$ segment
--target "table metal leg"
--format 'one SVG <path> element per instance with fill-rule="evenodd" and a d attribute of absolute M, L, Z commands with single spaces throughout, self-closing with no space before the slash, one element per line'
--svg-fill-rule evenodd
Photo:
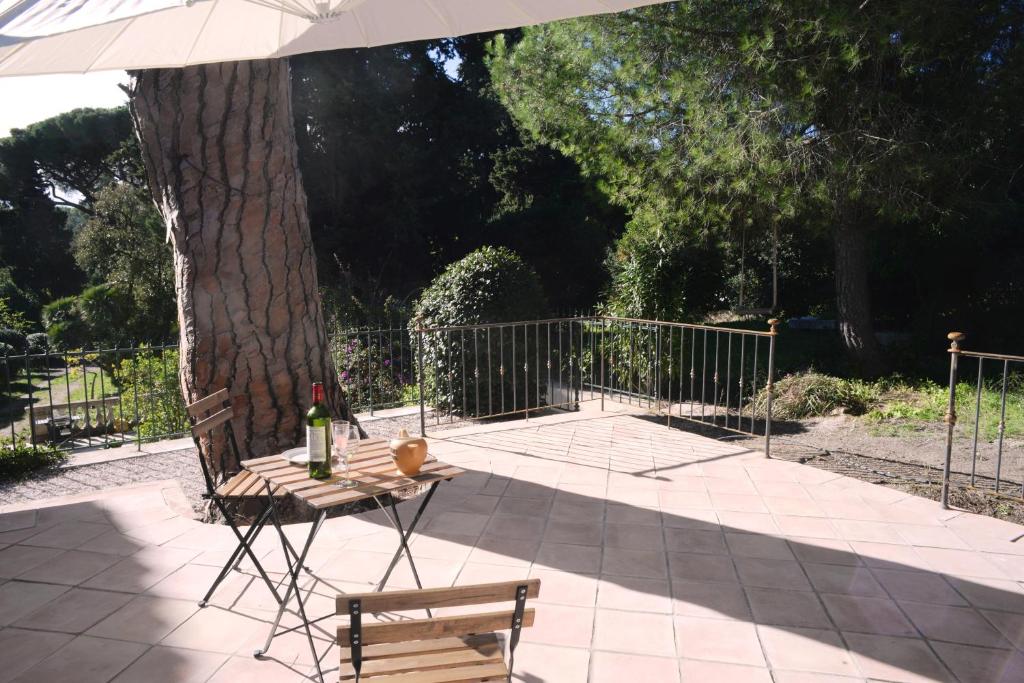
<path fill-rule="evenodd" d="M 265 517 L 267 509 L 261 513 L 261 523 L 255 524 L 248 530 L 244 537 L 234 523 L 233 518 L 229 516 L 223 501 L 217 497 L 213 497 L 214 501 L 221 513 L 228 522 L 239 543 L 238 549 L 248 555 L 263 580 L 271 591 L 276 601 L 281 605 L 281 599 L 272 581 L 251 549 L 250 545 L 256 538 L 266 521 Z M 201 608 L 205 606 L 217 584 L 224 578 L 222 574 L 217 580 L 202 602 L 198 603 Z M 225 564 L 225 570 L 236 560 L 240 561 L 241 555 Z M 268 509 L 273 510 L 273 498 L 271 497 Z"/>
<path fill-rule="evenodd" d="M 264 507 L 256 522 L 248 529 L 244 536 L 240 538 L 239 543 L 202 600 L 198 603 L 200 607 L 205 607 L 219 585 L 227 575 L 231 569 L 238 569 L 243 555 L 258 535 L 269 518 L 271 512 L 269 505 Z M 254 564 L 280 605 L 281 599 L 274 586 L 258 561 L 254 560 Z"/>
<path fill-rule="evenodd" d="M 387 510 L 380 501 L 378 497 L 374 497 L 376 502 L 398 533 L 400 538 L 400 544 L 376 590 L 382 591 L 401 557 L 404 552 L 408 561 L 418 588 L 423 588 L 408 544 L 408 542 L 440 482 L 438 481 L 432 484 L 420 505 L 408 529 L 404 529 L 393 497 L 391 497 L 390 505 L 392 513 L 388 514 Z M 428 608 L 428 616 L 432 616 Z"/>
<path fill-rule="evenodd" d="M 283 600 L 280 604 L 278 613 L 270 630 L 264 648 L 253 651 L 254 656 L 259 657 L 268 652 L 293 592 L 299 608 L 299 616 L 303 623 L 320 682 L 324 680 L 319 658 L 313 639 L 310 627 L 310 622 L 306 615 L 304 604 L 298 583 L 301 569 L 312 543 L 326 516 L 326 511 L 319 511 L 313 523 L 302 551 L 293 564 L 289 551 L 287 539 L 280 520 L 268 481 L 267 486 L 268 497 L 271 501 L 272 519 L 281 539 L 283 551 L 288 568 L 290 583 Z"/>

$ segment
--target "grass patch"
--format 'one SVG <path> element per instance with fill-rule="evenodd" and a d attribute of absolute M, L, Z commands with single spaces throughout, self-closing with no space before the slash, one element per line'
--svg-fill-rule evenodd
<path fill-rule="evenodd" d="M 926 424 L 942 424 L 948 405 L 948 387 L 929 381 L 912 383 L 890 380 L 881 384 L 881 397 L 877 405 L 868 412 L 866 417 L 881 431 L 896 435 L 901 431 L 917 429 Z M 997 439 L 1002 412 L 1001 381 L 982 382 L 980 403 L 976 383 L 958 383 L 956 394 L 956 409 L 959 428 L 972 435 L 977 424 L 979 438 L 989 441 Z M 1010 378 L 1007 385 L 1004 438 L 1024 437 L 1024 378 L 1018 375 Z"/>

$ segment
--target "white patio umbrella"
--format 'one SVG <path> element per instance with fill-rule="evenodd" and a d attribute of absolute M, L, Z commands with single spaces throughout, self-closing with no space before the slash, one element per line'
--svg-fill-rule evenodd
<path fill-rule="evenodd" d="M 505 29 L 571 17 L 613 12 L 659 2 L 653 0 L 161 0 L 0 0 L 0 76 L 174 67 L 208 63 L 282 57 L 323 50 L 363 47 Z"/>

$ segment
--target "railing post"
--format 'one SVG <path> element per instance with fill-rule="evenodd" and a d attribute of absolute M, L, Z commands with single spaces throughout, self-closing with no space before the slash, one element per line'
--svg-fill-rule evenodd
<path fill-rule="evenodd" d="M 957 420 L 956 407 L 956 387 L 958 376 L 958 361 L 961 351 L 960 344 L 967 336 L 963 333 L 953 331 L 946 336 L 951 342 L 949 350 L 950 358 L 949 399 L 944 421 L 947 425 L 946 451 L 945 456 L 941 497 L 941 502 L 943 509 L 949 509 L 948 500 L 952 450 L 955 424 Z"/>
<path fill-rule="evenodd" d="M 766 406 L 765 429 L 765 457 L 770 459 L 770 448 L 772 421 L 772 408 L 774 384 L 774 377 L 775 355 L 778 319 L 773 318 L 768 321 L 770 328 L 768 368 L 766 382 Z"/>
<path fill-rule="evenodd" d="M 425 424 L 425 382 L 424 357 L 423 330 L 418 319 L 416 331 L 417 336 L 418 372 L 419 396 L 421 437 L 426 437 Z"/>
<path fill-rule="evenodd" d="M 600 376 L 601 404 L 601 411 L 604 412 L 605 396 L 606 389 L 605 384 L 605 336 L 606 320 L 603 315 L 601 318 L 601 336 L 600 345 L 601 349 Z"/>

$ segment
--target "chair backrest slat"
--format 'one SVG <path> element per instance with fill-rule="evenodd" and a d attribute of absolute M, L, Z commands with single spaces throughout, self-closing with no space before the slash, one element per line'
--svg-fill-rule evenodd
<path fill-rule="evenodd" d="M 362 623 L 362 645 L 368 645 L 459 636 L 509 629 L 514 615 L 514 610 L 503 611 L 464 615 L 457 615 L 416 620 L 403 620 L 391 622 Z M 337 630 L 338 643 L 349 644 L 351 631 L 348 626 L 340 626 Z M 522 627 L 529 627 L 533 625 L 535 616 L 534 608 L 524 609 Z"/>
<path fill-rule="evenodd" d="M 222 410 L 194 424 L 191 429 L 193 437 L 197 438 L 209 432 L 216 427 L 233 418 L 233 409 L 229 407 Z"/>
<path fill-rule="evenodd" d="M 364 612 L 383 612 L 426 609 L 514 601 L 516 597 L 516 591 L 519 586 L 526 585 L 528 589 L 527 598 L 532 599 L 539 597 L 540 579 L 501 582 L 442 588 L 421 589 L 338 595 L 336 602 L 338 614 L 347 614 L 349 601 L 359 599 Z"/>
<path fill-rule="evenodd" d="M 229 400 L 229 394 L 226 388 L 207 396 L 187 406 L 187 411 L 190 416 L 194 418 L 198 418 L 204 413 L 213 408 L 223 407 L 224 403 Z"/>

